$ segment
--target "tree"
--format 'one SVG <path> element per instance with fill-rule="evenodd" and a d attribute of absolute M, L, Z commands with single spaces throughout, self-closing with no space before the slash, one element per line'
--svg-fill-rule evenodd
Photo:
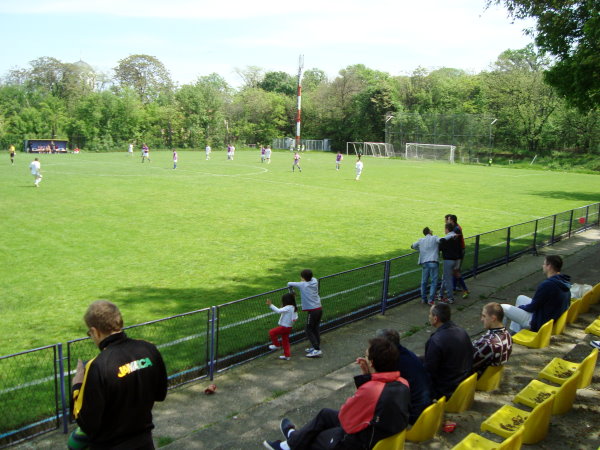
<path fill-rule="evenodd" d="M 173 85 L 170 75 L 163 63 L 153 56 L 141 54 L 136 54 L 120 60 L 114 69 L 115 73 L 115 77 L 121 87 L 130 87 L 136 91 L 144 103 L 148 103 L 159 98 L 162 95 L 167 95 L 171 92 Z"/>
<path fill-rule="evenodd" d="M 600 3 L 596 0 L 556 0 L 552 1 L 542 0 L 486 0 L 488 7 L 493 4 L 503 4 L 508 10 L 510 16 L 517 19 L 530 18 L 537 20 L 536 30 L 530 32 L 534 36 L 537 46 L 542 50 L 548 52 L 556 58 L 556 63 L 546 71 L 546 80 L 572 104 L 584 111 L 600 106 L 600 33 Z"/>
<path fill-rule="evenodd" d="M 490 110 L 499 121 L 498 133 L 511 147 L 526 146 L 531 153 L 539 151 L 541 138 L 548 128 L 548 122 L 555 109 L 561 104 L 554 89 L 543 81 L 543 71 L 548 67 L 549 61 L 534 51 L 533 46 L 529 45 L 523 49 L 517 50 L 508 50 L 502 53 L 493 66 L 494 70 L 485 76 L 486 94 Z"/>
<path fill-rule="evenodd" d="M 260 84 L 264 77 L 264 73 L 263 69 L 257 66 L 247 66 L 246 69 L 235 68 L 235 71 L 239 77 L 243 80 L 244 84 L 243 88 L 255 88 L 260 87 Z"/>
<path fill-rule="evenodd" d="M 310 91 L 314 90 L 321 85 L 327 83 L 327 78 L 326 74 L 323 70 L 315 68 L 304 71 L 302 82 L 302 87 L 303 91 Z"/>
<path fill-rule="evenodd" d="M 280 93 L 289 96 L 296 94 L 297 88 L 297 79 L 284 72 L 279 71 L 277 72 L 267 72 L 262 80 L 259 84 L 259 87 L 266 91 Z"/>

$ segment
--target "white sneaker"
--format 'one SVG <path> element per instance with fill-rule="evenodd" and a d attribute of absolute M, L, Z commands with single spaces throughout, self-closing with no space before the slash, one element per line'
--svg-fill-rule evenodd
<path fill-rule="evenodd" d="M 281 360 L 285 360 L 287 361 L 291 360 L 291 357 L 287 357 L 284 355 L 283 355 L 279 356 L 280 361 Z"/>
<path fill-rule="evenodd" d="M 320 350 L 312 349 L 314 350 L 306 354 L 306 357 L 313 358 L 322 356 L 322 351 Z"/>
<path fill-rule="evenodd" d="M 305 351 L 306 353 L 310 353 L 314 351 L 314 348 L 310 347 L 311 348 L 306 348 Z"/>
<path fill-rule="evenodd" d="M 597 341 L 590 341 L 590 345 L 595 348 L 600 349 L 600 340 L 595 340 Z"/>
<path fill-rule="evenodd" d="M 269 344 L 269 349 L 271 350 L 275 350 L 279 349 L 279 347 L 275 345 L 271 344 L 270 346 Z"/>

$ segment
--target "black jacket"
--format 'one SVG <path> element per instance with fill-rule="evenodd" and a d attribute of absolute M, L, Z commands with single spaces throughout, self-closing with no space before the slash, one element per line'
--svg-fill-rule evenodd
<path fill-rule="evenodd" d="M 434 397 L 438 399 L 445 395 L 447 401 L 458 385 L 472 372 L 473 350 L 471 341 L 465 330 L 455 325 L 452 321 L 448 321 L 438 328 L 430 337 L 425 346 L 424 365 L 431 377 L 432 386 Z"/>
<path fill-rule="evenodd" d="M 149 342 L 131 339 L 123 332 L 109 336 L 100 343 L 101 353 L 87 364 L 83 383 L 74 385 L 72 391 L 74 404 L 72 411 L 79 426 L 91 440 L 90 449 L 134 449 L 147 442 L 151 442 L 151 431 L 153 427 L 151 410 L 155 401 L 161 401 L 165 399 L 167 391 L 167 377 L 165 365 L 157 348 Z"/>
<path fill-rule="evenodd" d="M 444 260 L 457 260 L 462 258 L 462 250 L 460 240 L 458 235 L 447 239 L 442 237 L 439 241 L 439 248 L 442 254 Z"/>

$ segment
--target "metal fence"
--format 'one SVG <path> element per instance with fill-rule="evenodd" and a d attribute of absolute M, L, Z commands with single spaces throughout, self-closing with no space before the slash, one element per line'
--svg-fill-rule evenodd
<path fill-rule="evenodd" d="M 277 304 L 286 287 L 220 305 L 128 327 L 126 329 L 129 336 L 155 343 L 162 353 L 168 372 L 170 388 L 198 379 L 213 378 L 215 373 L 248 361 L 270 352 L 267 331 L 277 323 L 276 317 L 266 304 L 267 297 Z M 62 424 L 66 431 L 69 406 L 68 392 L 78 359 L 87 360 L 97 355 L 97 349 L 88 337 L 67 342 L 66 356 L 62 355 L 63 344 L 58 344 L 0 357 L 0 448 L 57 428 Z M 373 264 L 320 278 L 319 289 L 323 306 L 322 331 L 327 331 L 374 314 L 385 313 L 386 309 L 419 297 L 421 273 L 415 252 Z M 466 252 L 462 267 L 464 277 L 472 277 L 491 268 L 508 263 L 521 255 L 555 243 L 583 230 L 599 225 L 600 203 L 590 205 L 466 238 Z M 289 339 L 297 343 L 305 337 L 303 326 L 305 318 L 302 312 Z"/>

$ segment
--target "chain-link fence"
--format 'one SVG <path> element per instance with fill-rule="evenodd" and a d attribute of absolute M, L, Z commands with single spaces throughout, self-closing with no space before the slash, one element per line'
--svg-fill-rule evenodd
<path fill-rule="evenodd" d="M 0 448 L 39 434 L 48 431 L 58 428 L 60 415 L 59 403 L 60 393 L 59 394 L 58 345 L 52 345 L 0 358 Z"/>
<path fill-rule="evenodd" d="M 204 377 L 213 377 L 215 370 L 223 370 L 270 352 L 268 330 L 276 326 L 279 318 L 265 303 L 268 298 L 278 307 L 282 294 L 288 292 L 288 288 L 282 288 L 225 304 L 128 327 L 126 332 L 130 337 L 150 341 L 157 345 L 164 358 L 168 373 L 170 387 Z M 0 358 L 0 447 L 58 427 L 61 418 L 68 409 L 68 396 L 60 393 L 68 392 L 78 359 L 86 361 L 96 356 L 99 351 L 88 337 L 67 342 L 66 368 L 62 370 L 62 343 Z M 419 297 L 421 269 L 417 264 L 417 253 L 413 252 L 385 261 L 319 278 L 319 291 L 323 306 L 322 331 L 326 331 L 377 313 L 384 313 L 387 308 Z M 466 250 L 462 265 L 463 277 L 471 277 L 491 268 L 507 263 L 520 255 L 554 243 L 593 226 L 599 225 L 600 202 L 546 217 L 465 238 Z M 294 325 L 290 340 L 295 343 L 305 338 L 306 313 L 299 311 L 299 319 Z"/>

